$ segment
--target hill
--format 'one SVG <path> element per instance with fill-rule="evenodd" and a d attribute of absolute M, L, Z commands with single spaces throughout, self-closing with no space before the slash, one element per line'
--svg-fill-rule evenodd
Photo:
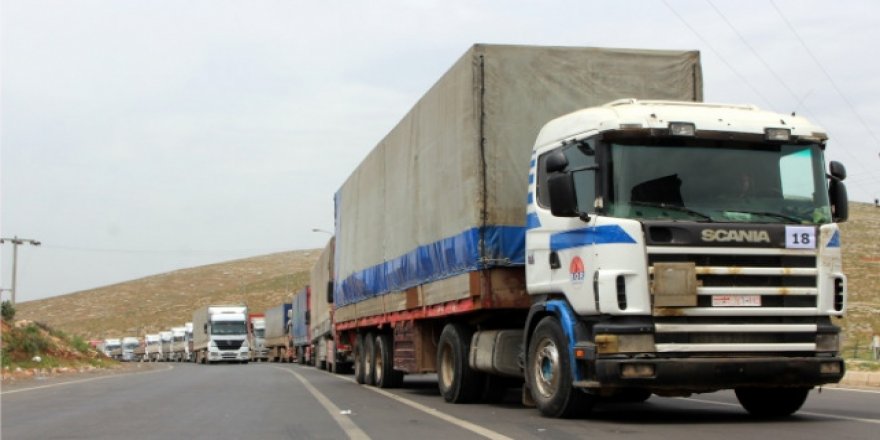
<path fill-rule="evenodd" d="M 873 335 L 880 335 L 880 208 L 864 203 L 850 203 L 850 220 L 841 226 L 844 271 L 848 278 L 848 310 L 846 318 L 837 322 L 844 327 L 844 356 L 868 359 L 868 346 Z"/>
<path fill-rule="evenodd" d="M 191 320 L 193 311 L 206 304 L 245 303 L 253 310 L 261 312 L 280 303 L 308 283 L 309 273 L 321 250 L 302 250 L 267 255 L 174 271 L 126 282 L 35 301 L 23 302 L 16 305 L 17 318 L 38 321 L 72 334 L 91 339 L 155 333 Z"/>
<path fill-rule="evenodd" d="M 200 306 L 211 303 L 246 303 L 254 310 L 263 310 L 281 303 L 285 298 L 308 283 L 309 272 L 321 250 L 304 250 L 274 254 L 181 270 L 114 285 L 47 299 L 22 303 L 17 306 L 18 317 L 43 322 L 72 334 L 93 338 L 131 334 L 153 333 L 190 320 L 192 311 Z M 834 321 L 844 328 L 844 354 L 848 357 L 867 358 L 871 336 L 880 333 L 880 224 L 880 209 L 867 203 L 850 203 L 850 220 L 842 225 L 844 268 L 849 280 L 848 317 Z"/>

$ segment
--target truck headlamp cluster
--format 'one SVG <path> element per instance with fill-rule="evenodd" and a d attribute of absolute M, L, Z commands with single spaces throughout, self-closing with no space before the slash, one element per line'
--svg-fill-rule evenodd
<path fill-rule="evenodd" d="M 769 141 L 776 141 L 783 142 L 791 140 L 791 130 L 782 128 L 765 128 L 765 139 Z"/>
<path fill-rule="evenodd" d="M 669 134 L 675 136 L 695 136 L 695 126 L 693 123 L 681 122 L 669 122 Z"/>

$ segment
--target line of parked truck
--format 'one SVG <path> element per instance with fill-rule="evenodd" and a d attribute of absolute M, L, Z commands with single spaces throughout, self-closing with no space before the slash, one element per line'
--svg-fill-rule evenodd
<path fill-rule="evenodd" d="M 192 359 L 197 362 L 267 360 L 310 364 L 336 372 L 353 370 L 356 382 L 386 388 L 400 385 L 405 374 L 436 373 L 441 396 L 453 403 L 497 400 L 513 387 L 522 387 L 522 400 L 550 417 L 567 417 L 608 399 L 642 401 L 653 394 L 676 397 L 733 388 L 743 408 L 758 416 L 782 416 L 798 411 L 812 387 L 839 381 L 844 371 L 835 319 L 844 316 L 847 295 L 838 223 L 847 220 L 846 172 L 839 162 L 825 163 L 826 132 L 800 116 L 763 111 L 750 105 L 702 104 L 702 75 L 698 52 L 478 45 L 471 48 L 364 159 L 335 195 L 335 233 L 312 270 L 309 284 L 283 304 L 250 316 L 244 306 L 209 306 L 194 313 Z"/>

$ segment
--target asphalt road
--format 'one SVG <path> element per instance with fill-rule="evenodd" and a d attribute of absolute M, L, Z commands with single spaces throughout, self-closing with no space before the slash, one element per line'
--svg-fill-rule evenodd
<path fill-rule="evenodd" d="M 813 391 L 803 409 L 793 417 L 775 421 L 755 421 L 741 409 L 732 393 L 724 392 L 685 398 L 652 398 L 642 404 L 606 404 L 596 408 L 588 417 L 574 420 L 543 419 L 535 409 L 519 406 L 517 390 L 511 390 L 504 404 L 449 405 L 441 399 L 433 376 L 407 376 L 404 388 L 390 391 L 356 385 L 350 376 L 339 376 L 293 364 L 253 364 L 245 365 L 220 365 L 168 364 L 154 370 L 85 379 L 4 388 L 0 400 L 2 415 L 0 433 L 3 439 L 245 439 L 455 439 L 555 439 L 592 438 L 663 439 L 685 437 L 695 439 L 763 438 L 772 440 L 818 438 L 839 440 L 875 438 L 880 427 L 880 392 L 824 388 L 823 392 Z"/>

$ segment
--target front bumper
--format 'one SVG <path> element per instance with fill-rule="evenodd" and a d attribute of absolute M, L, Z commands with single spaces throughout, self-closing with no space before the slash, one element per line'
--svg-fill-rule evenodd
<path fill-rule="evenodd" d="M 596 382 L 583 383 L 583 386 L 619 387 L 696 392 L 743 387 L 809 387 L 839 382 L 845 373 L 844 360 L 839 357 L 794 357 L 726 358 L 690 358 L 597 359 L 595 365 Z"/>

